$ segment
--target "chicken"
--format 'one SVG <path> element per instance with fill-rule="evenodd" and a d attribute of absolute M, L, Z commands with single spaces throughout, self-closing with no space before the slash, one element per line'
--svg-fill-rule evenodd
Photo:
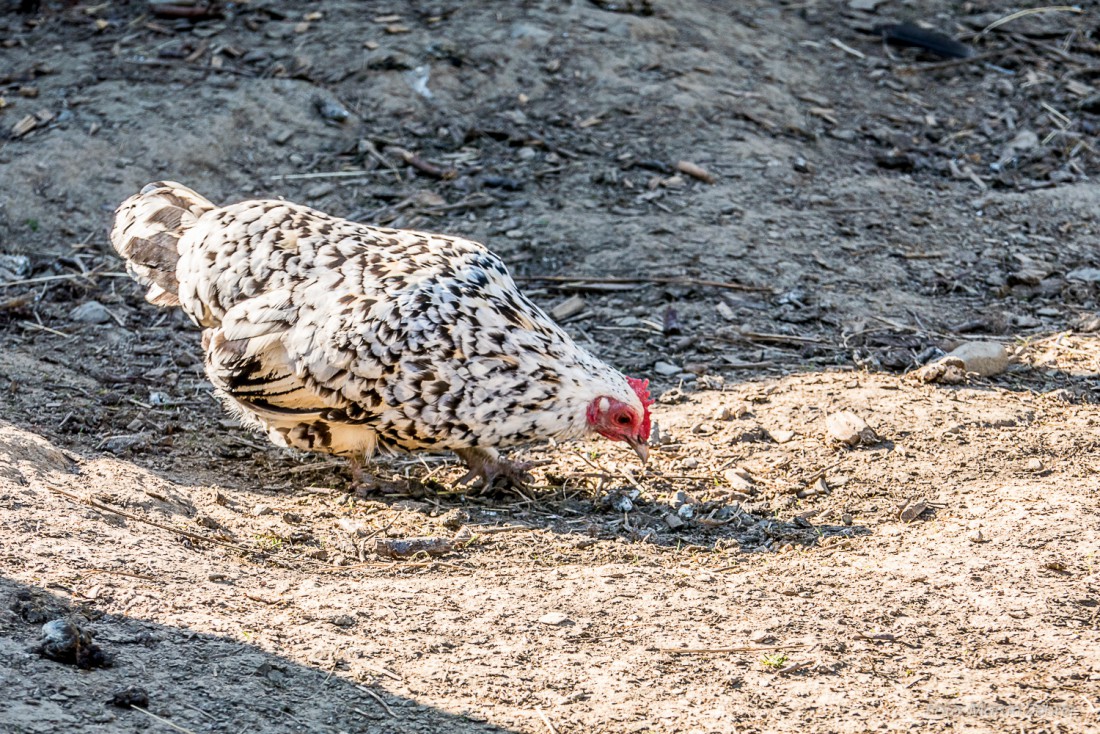
<path fill-rule="evenodd" d="M 110 240 L 134 278 L 147 287 L 146 300 L 159 306 L 179 306 L 201 329 L 206 373 L 226 407 L 277 445 L 349 457 L 356 480 L 362 479 L 362 463 L 378 452 L 451 450 L 470 468 L 463 481 L 524 483 L 530 465 L 506 461 L 497 450 L 548 439 L 567 440 L 595 434 L 628 444 L 645 464 L 650 427 L 648 380 L 628 378 L 581 348 L 548 316 L 519 291 L 502 261 L 479 243 L 455 237 L 368 226 L 280 200 L 246 201 L 221 208 L 174 181 L 149 184 L 118 208 Z"/>

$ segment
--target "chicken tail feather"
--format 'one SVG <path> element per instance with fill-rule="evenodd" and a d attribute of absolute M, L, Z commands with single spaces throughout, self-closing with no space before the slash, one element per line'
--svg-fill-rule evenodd
<path fill-rule="evenodd" d="M 117 210 L 111 236 L 113 247 L 127 262 L 127 269 L 133 277 L 148 288 L 145 299 L 153 304 L 165 306 L 179 305 L 176 266 L 179 256 L 177 245 L 182 235 L 205 213 L 216 207 L 210 201 L 183 185 L 169 181 L 161 181 L 147 185 L 137 194 L 124 201 Z"/>

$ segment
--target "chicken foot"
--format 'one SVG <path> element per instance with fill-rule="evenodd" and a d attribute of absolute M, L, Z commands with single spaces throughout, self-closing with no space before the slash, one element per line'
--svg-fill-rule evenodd
<path fill-rule="evenodd" d="M 501 458 L 494 449 L 475 448 L 455 449 L 456 454 L 465 461 L 468 467 L 467 473 L 458 480 L 457 484 L 469 484 L 480 478 L 482 491 L 491 491 L 498 482 L 503 487 L 523 488 L 534 479 L 528 471 L 536 465 L 531 462 L 515 462 Z"/>

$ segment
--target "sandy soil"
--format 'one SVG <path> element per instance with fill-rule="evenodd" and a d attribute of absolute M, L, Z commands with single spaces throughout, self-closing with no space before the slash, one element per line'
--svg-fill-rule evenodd
<path fill-rule="evenodd" d="M 164 18 L 143 2 L 47 2 L 0 19 L 0 509 L 0 732 L 624 732 L 1100 731 L 1100 512 L 1097 508 L 1100 282 L 1095 11 L 1036 13 L 981 32 L 1010 12 L 999 3 L 721 2 L 317 3 L 271 0 L 226 4 L 214 15 Z M 654 459 L 644 473 L 621 448 L 594 441 L 517 452 L 545 462 L 525 493 L 483 498 L 453 488 L 462 471 L 451 456 L 404 457 L 375 465 L 376 491 L 351 493 L 345 464 L 274 448 L 223 415 L 202 375 L 197 332 L 181 315 L 149 307 L 110 250 L 105 234 L 116 203 L 156 178 L 177 178 L 218 202 L 277 195 L 366 221 L 462 234 L 488 242 L 577 338 L 628 373 L 650 376 L 659 395 Z M 1007 372 L 954 385 L 921 383 L 910 372 L 964 341 L 1000 342 L 1014 358 Z M 874 25 L 917 18 L 972 44 L 980 56 L 962 63 L 884 44 Z M 76 620 L 112 664 L 85 670 L 38 653 L 43 623 Z M 826 419 L 841 410 L 863 417 L 875 434 L 853 449 L 829 440 Z M 106 703 L 130 685 L 149 695 L 140 710 Z M 408 538 L 431 538 L 428 553 L 394 554 Z M 706 169 L 712 183 L 675 168 L 680 160 Z M 430 165 L 407 166 L 402 149 Z"/>

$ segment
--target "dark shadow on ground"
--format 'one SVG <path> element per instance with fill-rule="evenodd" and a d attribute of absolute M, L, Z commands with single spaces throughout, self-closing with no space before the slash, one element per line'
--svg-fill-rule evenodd
<path fill-rule="evenodd" d="M 0 728 L 6 734 L 45 734 L 65 731 L 112 734 L 171 730 L 168 726 L 139 711 L 118 708 L 107 703 L 117 691 L 136 685 L 148 692 L 149 712 L 191 732 L 230 732 L 395 734 L 408 732 L 505 733 L 511 730 L 455 715 L 388 693 L 381 681 L 367 681 L 360 686 L 335 672 L 312 668 L 239 641 L 82 608 L 56 594 L 0 577 Z M 34 653 L 43 623 L 61 617 L 71 618 L 94 633 L 94 639 L 113 660 L 112 667 L 84 670 Z"/>

